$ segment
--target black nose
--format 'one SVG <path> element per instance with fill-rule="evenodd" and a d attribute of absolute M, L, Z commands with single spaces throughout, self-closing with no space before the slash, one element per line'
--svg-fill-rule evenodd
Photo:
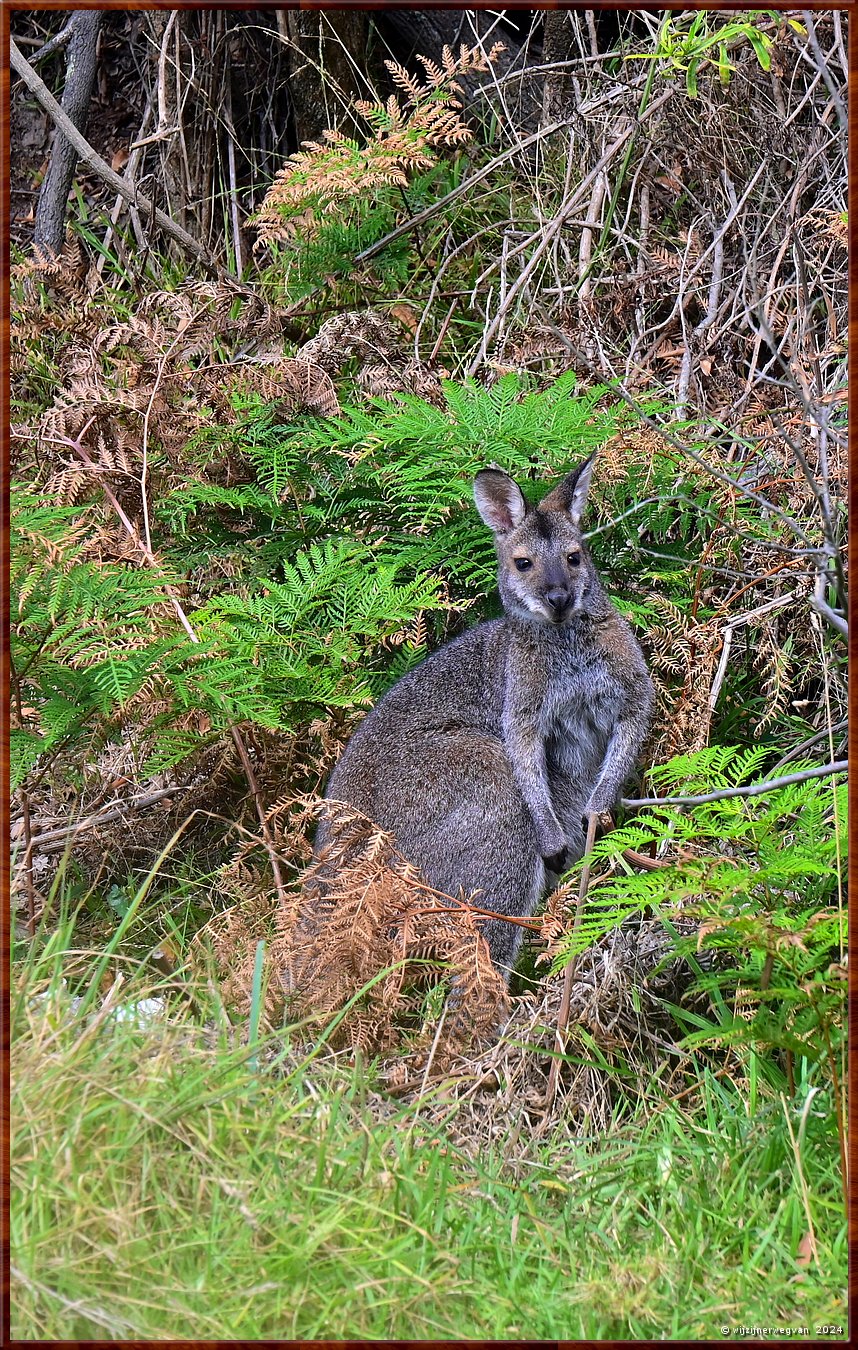
<path fill-rule="evenodd" d="M 545 596 L 546 600 L 553 610 L 560 612 L 567 604 L 569 599 L 568 591 L 564 588 L 552 588 L 546 592 Z"/>

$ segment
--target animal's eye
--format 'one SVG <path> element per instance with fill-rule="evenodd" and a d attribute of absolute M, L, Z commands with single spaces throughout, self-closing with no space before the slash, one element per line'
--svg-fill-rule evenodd
<path fill-rule="evenodd" d="M 570 566 L 576 567 L 580 565 L 581 560 L 581 556 L 579 552 L 569 553 L 567 560 Z"/>
<path fill-rule="evenodd" d="M 532 560 L 531 559 L 524 557 L 514 558 L 515 567 L 521 572 L 529 570 L 532 566 Z"/>

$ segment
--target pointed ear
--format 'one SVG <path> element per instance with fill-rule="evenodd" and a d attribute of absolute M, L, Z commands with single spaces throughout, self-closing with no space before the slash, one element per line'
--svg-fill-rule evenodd
<path fill-rule="evenodd" d="M 475 503 L 484 522 L 496 533 L 505 533 L 522 523 L 529 507 L 520 489 L 510 476 L 498 469 L 484 469 L 476 475 L 473 488 Z"/>
<path fill-rule="evenodd" d="M 568 513 L 571 523 L 576 526 L 580 523 L 586 504 L 592 472 L 596 457 L 595 452 L 563 479 L 539 504 L 541 511 L 564 511 Z"/>

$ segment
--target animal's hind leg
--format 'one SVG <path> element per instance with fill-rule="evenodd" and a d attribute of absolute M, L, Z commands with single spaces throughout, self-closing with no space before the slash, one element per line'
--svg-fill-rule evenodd
<path fill-rule="evenodd" d="M 398 786 L 394 810 L 378 823 L 390 828 L 403 855 L 434 889 L 449 896 L 472 895 L 477 907 L 517 917 L 531 915 L 544 887 L 544 867 L 538 852 L 535 827 L 515 781 L 511 765 L 502 744 L 494 738 L 476 735 L 451 740 L 439 737 L 414 747 L 412 770 Z M 479 921 L 496 965 L 508 977 L 519 950 L 522 932 L 520 926 L 493 919 Z"/>
<path fill-rule="evenodd" d="M 487 942 L 494 963 L 508 983 L 515 967 L 524 933 L 524 926 L 499 919 L 476 920 Z M 540 858 L 535 857 L 529 882 L 519 893 L 499 897 L 485 894 L 477 898 L 475 902 L 482 908 L 508 914 L 516 918 L 530 917 L 536 908 L 544 889 L 545 879 L 545 868 Z"/>
<path fill-rule="evenodd" d="M 545 867 L 537 852 L 533 827 L 529 817 L 522 813 L 518 819 L 507 821 L 507 829 L 478 844 L 474 844 L 466 857 L 450 860 L 447 868 L 435 870 L 429 882 L 449 894 L 456 894 L 461 887 L 466 896 L 472 895 L 474 907 L 515 918 L 529 917 L 535 910 L 545 886 Z M 524 931 L 521 925 L 498 918 L 476 917 L 477 926 L 486 940 L 494 964 L 508 982 L 514 968 Z"/>
<path fill-rule="evenodd" d="M 505 760 L 490 778 L 461 785 L 468 794 L 444 820 L 435 820 L 422 838 L 414 838 L 405 854 L 422 872 L 429 884 L 445 894 L 472 896 L 475 907 L 518 918 L 531 916 L 545 886 L 545 869 L 538 851 L 534 824 L 514 784 L 508 764 Z M 520 925 L 477 917 L 477 922 L 488 943 L 492 960 L 508 981 L 518 953 L 523 931 Z M 499 769 L 505 769 L 509 777 L 506 782 Z M 473 760 L 467 767 L 473 775 Z"/>

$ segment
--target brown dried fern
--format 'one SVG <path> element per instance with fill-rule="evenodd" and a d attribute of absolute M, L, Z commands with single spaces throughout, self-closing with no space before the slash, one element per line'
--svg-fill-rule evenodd
<path fill-rule="evenodd" d="M 336 373 L 350 358 L 357 357 L 362 363 L 358 372 L 358 384 L 368 395 L 389 398 L 404 392 L 414 394 L 433 404 L 443 403 L 441 381 L 449 372 L 431 363 L 421 363 L 405 351 L 403 328 L 372 309 L 362 311 L 351 311 L 334 315 L 324 322 L 315 336 L 301 346 L 297 354 L 298 359 L 310 362 L 327 372 Z"/>
<path fill-rule="evenodd" d="M 325 810 L 336 826 L 329 844 L 305 875 L 303 889 L 294 891 L 291 905 L 278 911 L 264 883 L 264 873 L 243 850 L 221 877 L 223 887 L 239 897 L 238 903 L 206 928 L 223 995 L 239 1015 L 246 1015 L 256 947 L 259 938 L 268 938 L 268 1014 L 279 1018 L 285 1001 L 291 1015 L 323 1027 L 340 1018 L 329 1037 L 330 1046 L 379 1053 L 399 1048 L 418 1016 L 428 986 L 444 974 L 453 988 L 441 1032 L 432 1050 L 435 1064 L 496 1033 L 510 1008 L 505 982 L 494 966 L 477 917 L 464 902 L 435 893 L 396 849 L 392 838 L 365 817 L 342 804 L 326 803 Z M 269 812 L 272 823 L 293 804 L 284 799 Z"/>
<path fill-rule="evenodd" d="M 361 146 L 335 129 L 325 130 L 322 142 L 304 142 L 304 149 L 292 155 L 276 175 L 253 221 L 259 232 L 255 247 L 288 242 L 293 236 L 295 217 L 311 209 L 301 220 L 304 235 L 312 234 L 328 211 L 340 212 L 355 198 L 378 187 L 406 186 L 412 173 L 433 166 L 441 147 L 458 145 L 470 139 L 471 131 L 460 115 L 458 75 L 487 70 L 505 48 L 497 42 L 489 53 L 462 45 L 458 58 L 445 46 L 440 67 L 425 57 L 418 57 L 427 74 L 422 83 L 394 61 L 385 62 L 402 96 L 391 95 L 385 104 L 357 100 L 354 110 L 368 122 L 374 134 Z"/>

